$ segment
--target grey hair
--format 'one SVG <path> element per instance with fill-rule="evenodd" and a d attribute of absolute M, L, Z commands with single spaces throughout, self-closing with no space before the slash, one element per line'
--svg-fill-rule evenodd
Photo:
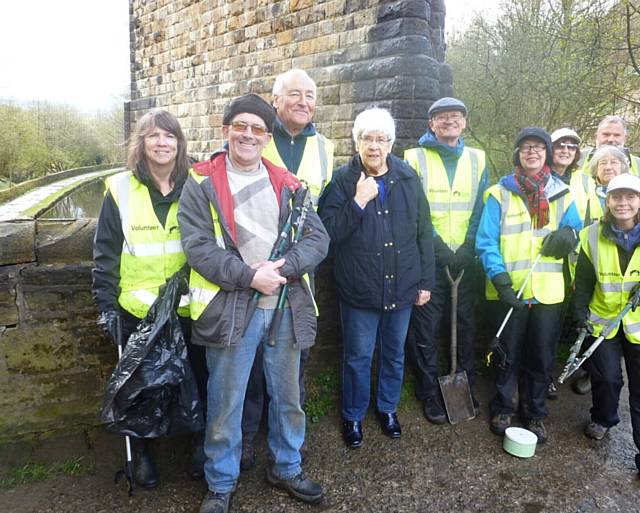
<path fill-rule="evenodd" d="M 604 145 L 597 149 L 594 153 L 589 164 L 589 170 L 592 177 L 595 177 L 597 173 L 598 162 L 605 157 L 611 156 L 621 162 L 621 173 L 629 173 L 629 165 L 626 154 L 617 147 L 610 145 Z"/>
<path fill-rule="evenodd" d="M 314 92 L 318 90 L 315 81 L 309 76 L 307 72 L 301 69 L 297 68 L 293 68 L 277 76 L 274 83 L 272 91 L 272 96 L 281 96 L 284 90 L 285 84 L 289 79 L 296 75 L 300 75 L 311 82 L 313 84 Z"/>
<path fill-rule="evenodd" d="M 625 120 L 621 116 L 617 115 L 607 115 L 602 119 L 598 125 L 597 130 L 600 130 L 601 127 L 607 124 L 616 124 L 621 125 L 623 129 L 625 134 L 627 133 L 627 129 Z"/>
<path fill-rule="evenodd" d="M 361 112 L 355 119 L 352 131 L 354 142 L 357 144 L 359 138 L 365 134 L 378 131 L 385 134 L 389 139 L 392 146 L 395 141 L 395 122 L 389 111 L 385 109 L 377 107 L 372 107 Z"/>

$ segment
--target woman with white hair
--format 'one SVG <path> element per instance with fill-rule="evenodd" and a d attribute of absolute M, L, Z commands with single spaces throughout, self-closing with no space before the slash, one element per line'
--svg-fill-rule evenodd
<path fill-rule="evenodd" d="M 404 345 L 413 304 L 426 304 L 435 281 L 432 236 L 433 231 L 428 204 L 417 175 L 409 165 L 390 153 L 395 139 L 395 123 L 389 112 L 379 108 L 371 108 L 357 115 L 352 132 L 357 151 L 351 161 L 335 173 L 320 202 L 320 215 L 331 238 L 335 257 L 334 270 L 339 294 L 343 344 L 343 383 L 342 402 L 343 434 L 347 447 L 356 448 L 362 445 L 362 422 L 369 404 L 371 368 L 374 351 L 378 348 L 378 364 L 376 410 L 384 434 L 392 438 L 400 438 L 401 428 L 396 412 L 400 396 L 404 367 Z"/>
<path fill-rule="evenodd" d="M 594 184 L 589 192 L 587 202 L 585 209 L 584 224 L 588 226 L 594 221 L 599 219 L 603 216 L 608 183 L 616 176 L 629 172 L 629 164 L 626 156 L 622 150 L 617 147 L 609 145 L 605 145 L 598 148 L 593 155 L 589 163 L 590 174 L 594 180 Z"/>

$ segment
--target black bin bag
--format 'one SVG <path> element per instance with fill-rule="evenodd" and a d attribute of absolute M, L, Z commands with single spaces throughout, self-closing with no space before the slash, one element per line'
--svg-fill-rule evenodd
<path fill-rule="evenodd" d="M 139 324 L 128 340 L 122 356 L 113 372 L 106 390 L 103 402 L 102 419 L 108 431 L 140 438 L 154 438 L 167 435 L 176 435 L 204 430 L 205 421 L 194 375 L 188 359 L 185 341 L 176 310 L 181 291 L 186 285 L 184 274 L 179 272 L 170 278 L 146 316 Z"/>

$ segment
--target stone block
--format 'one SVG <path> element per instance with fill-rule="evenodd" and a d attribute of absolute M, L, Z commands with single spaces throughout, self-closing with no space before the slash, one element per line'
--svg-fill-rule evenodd
<path fill-rule="evenodd" d="M 376 80 L 375 100 L 387 100 L 403 98 L 412 98 L 413 96 L 414 82 L 408 77 L 396 77 Z"/>
<path fill-rule="evenodd" d="M 429 3 L 424 0 L 400 0 L 394 1 L 381 2 L 377 15 L 379 22 L 400 18 L 416 17 L 428 20 L 431 14 L 430 10 Z"/>
<path fill-rule="evenodd" d="M 54 322 L 45 327 L 29 329 L 24 328 L 7 330 L 0 339 L 0 352 L 6 360 L 8 372 L 16 374 L 29 375 L 61 371 L 75 367 L 76 363 L 74 353 L 74 342 L 65 325 L 60 323 Z"/>
<path fill-rule="evenodd" d="M 93 260 L 92 249 L 97 219 L 80 219 L 71 221 L 55 220 L 38 220 L 36 226 L 36 253 L 39 264 L 62 263 L 74 263 Z"/>
<path fill-rule="evenodd" d="M 413 35 L 411 36 L 402 36 L 397 38 L 387 39 L 380 41 L 374 45 L 376 56 L 399 55 L 406 55 L 415 54 L 432 55 L 432 48 L 430 40 L 426 37 L 422 36 Z"/>
<path fill-rule="evenodd" d="M 31 220 L 24 220 L 22 221 L 0 222 L 0 240 L 3 242 L 0 245 L 0 265 L 4 265 L 31 262 L 35 261 L 35 221 Z"/>

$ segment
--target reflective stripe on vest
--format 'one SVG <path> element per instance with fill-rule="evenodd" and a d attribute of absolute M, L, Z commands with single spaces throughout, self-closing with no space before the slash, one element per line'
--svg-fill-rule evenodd
<path fill-rule="evenodd" d="M 149 308 L 157 298 L 160 285 L 164 285 L 169 277 L 182 268 L 186 261 L 182 248 L 177 218 L 178 202 L 173 202 L 170 206 L 164 228 L 159 222 L 154 211 L 148 188 L 140 183 L 130 171 L 108 177 L 106 185 L 118 207 L 124 239 L 120 259 L 120 294 L 118 301 L 122 308 L 138 318 L 143 318 L 147 313 Z M 178 310 L 179 315 L 188 315 L 188 296 L 182 296 Z"/>
<path fill-rule="evenodd" d="M 549 204 L 549 223 L 541 229 L 533 228 L 531 218 L 524 200 L 500 185 L 494 185 L 487 192 L 499 201 L 501 209 L 500 230 L 500 248 L 505 267 L 511 278 L 514 290 L 519 290 L 540 251 L 544 237 L 558 228 L 559 223 L 570 203 L 571 196 L 566 194 Z M 562 272 L 562 259 L 555 259 L 551 257 L 541 257 L 522 295 L 523 300 L 534 299 L 543 304 L 554 304 L 562 302 L 564 298 L 564 282 Z M 492 300 L 499 299 L 491 280 L 487 279 L 486 288 L 486 298 Z"/>
<path fill-rule="evenodd" d="M 462 154 L 458 160 L 453 182 L 450 186 L 448 176 L 440 155 L 434 149 L 418 148 L 407 150 L 404 155 L 405 160 L 415 169 L 421 180 L 430 207 L 432 223 L 436 232 L 451 249 L 455 251 L 464 242 L 469 223 L 478 192 L 480 180 L 485 166 L 485 155 L 483 151 L 465 147 Z"/>
<path fill-rule="evenodd" d="M 314 206 L 317 206 L 318 200 L 326 184 L 331 180 L 333 171 L 333 164 L 334 146 L 332 142 L 320 134 L 316 133 L 315 135 L 307 137 L 302 158 L 296 176 L 301 180 L 305 181 L 309 188 Z M 287 168 L 278 151 L 273 137 L 263 151 L 262 156 L 277 166 Z"/>
<path fill-rule="evenodd" d="M 602 226 L 599 221 L 581 231 L 580 236 L 582 247 L 586 255 L 590 260 L 596 274 L 596 283 L 589 307 L 590 312 L 589 320 L 593 327 L 593 336 L 599 336 L 606 325 L 623 309 L 629 298 L 629 292 L 639 282 L 637 277 L 632 278 L 631 274 L 640 270 L 640 252 L 635 250 L 623 276 L 621 272 L 616 244 L 602 235 Z M 629 311 L 622 320 L 622 325 L 626 337 L 631 343 L 640 344 L 640 308 L 635 312 Z M 612 339 L 618 330 L 614 328 L 607 338 Z"/>

